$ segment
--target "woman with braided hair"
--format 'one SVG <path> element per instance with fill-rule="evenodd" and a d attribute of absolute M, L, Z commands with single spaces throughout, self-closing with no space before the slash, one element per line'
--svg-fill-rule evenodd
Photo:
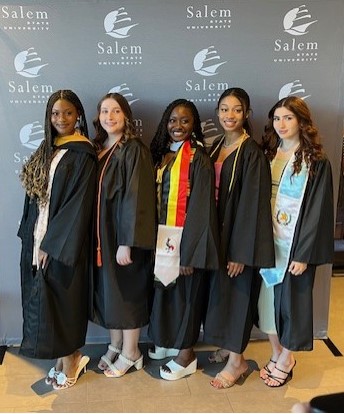
<path fill-rule="evenodd" d="M 83 106 L 76 94 L 70 90 L 59 90 L 51 95 L 47 103 L 45 119 L 45 139 L 23 167 L 20 177 L 26 193 L 23 214 L 18 234 L 22 241 L 21 264 L 21 274 L 23 321 L 23 337 L 19 353 L 31 358 L 58 359 L 55 365 L 49 372 L 45 381 L 58 390 L 68 388 L 75 384 L 82 369 L 85 369 L 90 357 L 81 355 L 79 350 L 85 343 L 88 320 L 88 273 L 91 247 L 92 219 L 96 185 L 96 172 L 97 160 L 93 146 L 87 137 L 88 133 Z"/>
<path fill-rule="evenodd" d="M 156 167 L 157 199 L 159 227 L 156 253 L 160 252 L 159 231 L 162 229 L 173 236 L 166 238 L 166 243 L 161 245 L 170 253 L 178 251 L 180 257 L 175 260 L 172 267 L 171 262 L 164 260 L 163 249 L 161 255 L 156 254 L 155 270 L 156 282 L 155 293 L 148 334 L 155 345 L 154 349 L 149 350 L 149 356 L 154 359 L 162 359 L 168 356 L 177 356 L 160 368 L 160 376 L 167 380 L 177 380 L 195 372 L 197 368 L 197 359 L 193 349 L 198 339 L 201 323 L 205 313 L 206 285 L 205 269 L 214 269 L 218 268 L 216 214 L 214 191 L 214 175 L 210 160 L 202 144 L 203 136 L 199 114 L 194 104 L 184 99 L 176 99 L 166 108 L 151 144 L 151 150 Z M 176 234 L 181 234 L 180 246 L 174 241 Z"/>

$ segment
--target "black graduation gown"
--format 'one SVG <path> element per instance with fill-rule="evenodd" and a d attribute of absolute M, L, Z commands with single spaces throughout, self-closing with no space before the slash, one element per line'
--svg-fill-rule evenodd
<path fill-rule="evenodd" d="M 153 288 L 152 254 L 155 246 L 156 234 L 156 214 L 154 168 L 149 150 L 139 139 L 133 138 L 120 145 L 113 153 L 106 169 L 101 189 L 100 210 L 100 231 L 102 255 L 102 266 L 98 268 L 95 262 L 91 294 L 91 320 L 107 329 L 132 329 L 142 327 L 148 323 L 152 300 Z M 116 253 L 119 245 L 130 246 L 133 263 L 127 266 L 119 266 L 116 261 Z M 99 174 L 107 157 L 106 153 L 100 161 Z"/>
<path fill-rule="evenodd" d="M 33 251 L 33 235 L 38 213 L 36 200 L 31 200 L 26 195 L 23 215 L 18 233 L 22 241 L 21 265 L 21 276 L 23 319 L 23 338 L 19 353 L 32 358 L 53 359 L 71 354 L 85 343 L 88 319 L 88 264 L 91 248 L 92 217 L 95 196 L 97 159 L 92 145 L 86 142 L 69 142 L 58 148 L 68 149 L 61 159 L 56 169 L 53 181 L 50 200 L 48 225 L 46 233 L 41 244 L 41 249 L 48 253 L 48 261 L 44 271 L 32 267 Z"/>
<path fill-rule="evenodd" d="M 282 346 L 292 351 L 309 351 L 313 349 L 313 302 L 312 295 L 316 266 L 321 264 L 332 263 L 334 251 L 334 241 L 333 188 L 331 166 L 329 160 L 325 159 L 315 163 L 315 176 L 308 179 L 299 217 L 296 226 L 290 257 L 290 261 L 296 261 L 309 264 L 306 270 L 301 276 L 296 277 L 286 272 L 283 282 L 274 287 L 275 303 L 275 317 L 278 336 Z"/>
<path fill-rule="evenodd" d="M 256 143 L 252 138 L 248 138 L 242 145 L 239 154 L 232 188 L 229 194 L 229 188 L 236 151 L 229 155 L 223 163 L 220 177 L 218 207 L 220 240 L 222 264 L 220 270 L 210 273 L 210 293 L 205 325 L 204 341 L 241 354 L 246 349 L 257 313 L 257 306 L 261 281 L 258 271 L 260 267 L 272 267 L 274 263 L 274 254 L 271 209 L 270 203 L 271 195 L 271 173 L 267 159 Z M 233 278 L 228 277 L 226 266 L 228 261 L 238 262 L 245 265 L 243 273 Z M 221 147 L 212 155 L 212 159 L 215 163 Z M 215 150 L 218 140 L 212 145 Z"/>
<path fill-rule="evenodd" d="M 204 316 L 206 303 L 206 280 L 204 269 L 218 269 L 218 242 L 216 212 L 214 193 L 214 173 L 210 160 L 203 147 L 197 146 L 193 161 L 190 167 L 190 195 L 187 207 L 187 214 L 183 230 L 180 249 L 180 265 L 194 267 L 194 275 L 188 276 L 180 275 L 174 283 L 165 288 L 161 283 L 156 283 L 153 306 L 148 333 L 155 345 L 168 348 L 186 349 L 194 346 L 198 339 L 201 323 Z M 174 161 L 173 159 L 166 168 L 163 174 L 162 193 L 163 193 L 160 220 L 160 224 L 166 224 L 166 216 L 170 171 Z"/>

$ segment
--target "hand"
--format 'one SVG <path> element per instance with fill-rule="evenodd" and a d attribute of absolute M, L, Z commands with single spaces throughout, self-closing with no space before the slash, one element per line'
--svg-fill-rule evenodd
<path fill-rule="evenodd" d="M 180 266 L 180 274 L 183 275 L 188 276 L 193 274 L 194 270 L 194 268 L 192 267 L 188 267 Z"/>
<path fill-rule="evenodd" d="M 227 272 L 230 277 L 235 277 L 242 273 L 244 269 L 244 264 L 239 263 L 235 262 L 231 262 L 229 261 L 227 265 Z"/>
<path fill-rule="evenodd" d="M 288 271 L 295 276 L 302 275 L 303 273 L 307 268 L 307 264 L 305 263 L 298 262 L 294 261 L 292 261 L 289 267 Z"/>
<path fill-rule="evenodd" d="M 40 268 L 44 269 L 48 258 L 48 253 L 44 252 L 43 250 L 39 249 L 38 254 L 38 267 L 42 267 Z"/>
<path fill-rule="evenodd" d="M 118 264 L 124 266 L 128 265 L 132 263 L 131 256 L 131 250 L 130 246 L 119 246 L 117 252 L 116 256 L 116 260 Z"/>

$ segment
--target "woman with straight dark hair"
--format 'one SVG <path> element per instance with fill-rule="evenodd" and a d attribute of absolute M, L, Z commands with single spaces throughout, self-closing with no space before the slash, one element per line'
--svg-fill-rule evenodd
<path fill-rule="evenodd" d="M 244 89 L 235 87 L 224 91 L 218 102 L 217 112 L 224 134 L 215 141 L 210 151 L 210 156 L 214 166 L 216 181 L 216 196 L 219 222 L 221 270 L 210 273 L 210 294 L 205 324 L 204 341 L 222 347 L 209 356 L 209 362 L 222 362 L 228 359 L 226 366 L 210 383 L 216 388 L 227 388 L 233 386 L 239 378 L 248 372 L 248 365 L 243 355 L 249 341 L 252 328 L 257 315 L 257 304 L 261 280 L 258 271 L 260 267 L 274 266 L 274 256 L 270 202 L 271 190 L 271 177 L 268 163 L 263 153 L 253 138 L 249 122 L 250 106 L 250 98 Z"/>

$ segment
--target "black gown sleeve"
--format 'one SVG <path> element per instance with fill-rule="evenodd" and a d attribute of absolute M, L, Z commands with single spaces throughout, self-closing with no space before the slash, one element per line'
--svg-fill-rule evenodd
<path fill-rule="evenodd" d="M 86 153 L 75 155 L 66 153 L 66 156 L 69 161 L 67 165 L 62 158 L 56 170 L 53 183 L 50 203 L 49 220 L 46 233 L 41 244 L 41 249 L 54 259 L 63 263 L 68 266 L 75 266 L 78 261 L 86 236 L 90 230 L 89 226 L 94 204 L 96 180 L 96 162 L 95 158 Z"/>
<path fill-rule="evenodd" d="M 271 208 L 271 174 L 270 167 L 266 158 L 260 149 L 255 146 L 247 152 L 243 158 L 240 185 L 237 181 L 233 186 L 232 192 L 239 192 L 241 195 L 234 194 L 234 197 L 238 197 L 235 219 L 233 223 L 232 231 L 227 250 L 227 259 L 231 261 L 254 267 L 273 267 L 275 262 L 274 253 Z M 241 189 L 237 187 L 241 185 Z"/>
<path fill-rule="evenodd" d="M 117 241 L 118 245 L 122 245 L 147 249 L 154 249 L 156 237 L 156 216 L 155 193 L 154 169 L 150 153 L 143 143 L 133 141 L 126 151 L 122 165 L 123 187 L 123 192 L 119 207 L 117 224 Z"/>
<path fill-rule="evenodd" d="M 291 257 L 291 260 L 314 265 L 318 265 L 328 263 L 332 263 L 334 252 L 334 216 L 333 187 L 331 165 L 327 158 L 317 162 L 314 177 L 310 177 L 308 181 L 301 210 L 296 229 Z"/>
<path fill-rule="evenodd" d="M 197 149 L 191 167 L 191 186 L 189 202 L 187 210 L 187 217 L 184 226 L 181 243 L 181 266 L 188 266 L 201 269 L 218 269 L 219 265 L 218 256 L 218 239 L 217 220 L 214 187 L 214 173 L 212 165 L 208 155 L 201 149 Z"/>

